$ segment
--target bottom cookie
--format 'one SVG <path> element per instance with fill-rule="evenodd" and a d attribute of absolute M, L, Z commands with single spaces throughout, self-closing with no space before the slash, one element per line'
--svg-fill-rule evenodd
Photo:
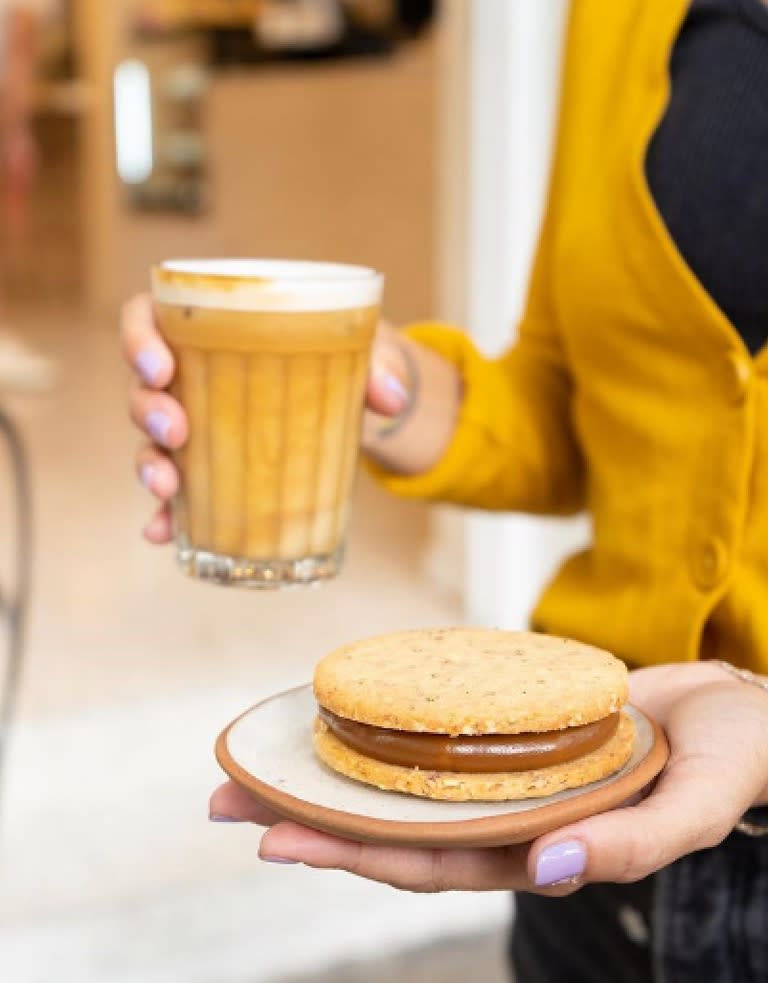
<path fill-rule="evenodd" d="M 348 747 L 336 738 L 321 719 L 315 720 L 314 745 L 319 758 L 332 769 L 348 777 L 388 791 L 397 791 L 428 798 L 450 801 L 500 801 L 548 796 L 567 789 L 580 787 L 608 776 L 619 770 L 630 759 L 635 736 L 635 725 L 626 713 L 622 713 L 616 733 L 601 747 L 572 762 L 524 772 L 475 774 L 427 771 L 390 764 L 365 756 Z"/>

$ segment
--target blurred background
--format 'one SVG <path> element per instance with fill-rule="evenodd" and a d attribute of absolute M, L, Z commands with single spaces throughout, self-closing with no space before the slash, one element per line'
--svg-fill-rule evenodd
<path fill-rule="evenodd" d="M 504 933 L 512 903 L 504 895 L 416 897 L 335 874 L 260 864 L 256 830 L 208 824 L 207 797 L 221 776 L 211 754 L 214 736 L 233 716 L 269 693 L 308 680 L 319 655 L 350 638 L 394 629 L 464 622 L 521 627 L 538 588 L 564 550 L 584 535 L 582 524 L 472 515 L 391 500 L 361 476 L 348 564 L 338 582 L 319 591 L 261 596 L 194 583 L 176 572 L 171 551 L 150 549 L 138 535 L 150 505 L 132 476 L 133 433 L 126 417 L 127 374 L 116 345 L 119 305 L 146 285 L 149 264 L 174 255 L 280 256 L 371 264 L 387 273 L 386 313 L 395 322 L 438 316 L 467 326 L 489 353 L 510 344 L 522 303 L 547 175 L 566 2 L 511 4 L 504 0 L 68 0 L 20 0 L 39 24 L 38 66 L 29 106 L 38 164 L 27 209 L 3 195 L 0 228 L 0 408 L 19 430 L 28 461 L 34 537 L 31 602 L 22 679 L 10 748 L 5 748 L 0 799 L 0 973 L 10 983 L 250 983 L 275 980 L 400 981 L 502 980 Z M 11 460 L 0 456 L 0 593 L 12 607 L 16 532 Z"/>

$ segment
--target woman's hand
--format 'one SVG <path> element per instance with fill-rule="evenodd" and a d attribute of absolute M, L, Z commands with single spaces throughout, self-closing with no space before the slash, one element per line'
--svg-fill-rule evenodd
<path fill-rule="evenodd" d="M 387 323 L 381 322 L 374 346 L 366 400 L 368 411 L 364 430 L 363 447 L 393 469 L 414 472 L 425 470 L 440 456 L 453 430 L 459 397 L 459 387 L 455 370 L 445 361 L 428 350 L 403 338 Z M 160 502 L 159 508 L 145 529 L 145 537 L 152 543 L 165 543 L 172 537 L 168 502 L 177 492 L 179 476 L 168 453 L 183 446 L 188 436 L 187 419 L 180 404 L 165 391 L 173 377 L 175 367 L 172 354 L 160 335 L 155 322 L 151 296 L 139 295 L 127 303 L 123 309 L 121 333 L 124 355 L 136 376 L 130 397 L 130 413 L 135 424 L 149 439 L 139 450 L 136 460 L 137 472 L 143 484 Z M 408 411 L 407 425 L 390 434 L 383 434 L 385 422 Z M 418 405 L 410 406 L 415 372 L 420 378 Z M 423 400 L 424 390 L 432 392 L 432 398 Z"/>
<path fill-rule="evenodd" d="M 449 890 L 513 890 L 565 895 L 587 882 L 629 882 L 639 880 L 691 852 L 720 844 L 749 806 L 768 802 L 768 694 L 757 687 L 735 680 L 714 664 L 698 663 L 647 668 L 631 674 L 631 702 L 655 718 L 666 731 L 672 748 L 668 765 L 648 796 L 640 802 L 572 824 L 526 845 L 490 849 L 430 850 L 365 845 L 281 821 L 232 783 L 220 787 L 211 798 L 211 816 L 272 826 L 261 839 L 260 856 L 267 861 L 303 863 L 311 867 L 341 869 L 406 890 L 426 892 Z"/>
<path fill-rule="evenodd" d="M 173 356 L 156 328 L 151 297 L 139 294 L 125 305 L 122 314 L 121 338 L 124 355 L 136 375 L 130 393 L 130 414 L 134 423 L 150 439 L 140 447 L 136 457 L 136 469 L 141 482 L 159 500 L 159 506 L 143 533 L 151 543 L 166 543 L 171 537 L 171 524 L 168 503 L 178 490 L 178 472 L 168 453 L 183 446 L 188 436 L 186 415 L 177 401 L 163 391 L 171 382 L 175 369 Z"/>

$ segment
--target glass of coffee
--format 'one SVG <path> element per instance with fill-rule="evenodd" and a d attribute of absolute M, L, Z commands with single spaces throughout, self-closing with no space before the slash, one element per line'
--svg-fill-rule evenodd
<path fill-rule="evenodd" d="M 337 575 L 342 561 L 359 443 L 370 352 L 378 320 L 384 278 L 369 268 L 323 263 L 265 260 L 182 260 L 165 262 L 152 270 L 153 297 L 160 331 L 175 355 L 176 370 L 171 390 L 189 416 L 189 440 L 175 456 L 182 480 L 174 510 L 179 563 L 190 575 L 224 584 L 269 588 L 314 583 Z"/>

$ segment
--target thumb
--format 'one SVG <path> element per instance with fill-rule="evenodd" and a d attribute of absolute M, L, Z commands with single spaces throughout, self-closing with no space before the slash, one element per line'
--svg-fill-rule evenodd
<path fill-rule="evenodd" d="M 538 887 L 567 886 L 574 889 L 584 882 L 628 883 L 642 879 L 690 852 L 716 846 L 729 834 L 748 802 L 731 804 L 723 800 L 722 791 L 713 779 L 712 761 L 688 758 L 669 765 L 652 794 L 638 805 L 617 809 L 571 825 L 540 838 L 533 846 L 529 855 L 529 878 Z"/>
<path fill-rule="evenodd" d="M 400 341 L 392 339 L 393 332 L 387 332 L 384 337 L 380 336 L 374 346 L 367 392 L 367 407 L 375 413 L 389 417 L 396 416 L 404 412 L 408 407 L 412 397 L 409 367 L 406 354 Z"/>

